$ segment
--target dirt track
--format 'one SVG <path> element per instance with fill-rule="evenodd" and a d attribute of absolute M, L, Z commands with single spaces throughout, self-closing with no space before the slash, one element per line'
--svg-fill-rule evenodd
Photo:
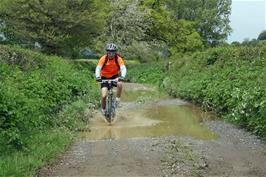
<path fill-rule="evenodd" d="M 244 176 L 248 177 L 255 176 L 266 176 L 266 145 L 256 137 L 234 126 L 224 122 L 215 120 L 213 121 L 205 120 L 200 123 L 206 125 L 220 137 L 218 139 L 204 140 L 187 136 L 180 136 L 142 137 L 135 138 L 133 137 L 120 139 L 125 132 L 119 132 L 121 135 L 111 139 L 106 138 L 103 140 L 94 140 L 83 138 L 77 140 L 69 150 L 60 158 L 56 164 L 42 168 L 39 173 L 39 176 L 112 176 L 190 176 Z M 133 88 L 136 90 L 148 90 L 146 86 L 135 84 L 128 84 L 125 89 Z M 124 104 L 120 111 L 120 115 L 124 115 L 123 110 L 131 109 L 135 103 Z M 176 103 L 180 103 L 180 100 L 175 101 L 166 101 L 160 102 L 166 105 Z M 135 110 L 142 106 L 136 104 Z M 100 116 L 98 112 L 94 118 L 95 119 Z M 117 120 L 117 125 L 119 125 L 119 120 Z M 137 110 L 136 114 L 141 112 Z M 125 119 L 132 116 L 127 116 Z"/>

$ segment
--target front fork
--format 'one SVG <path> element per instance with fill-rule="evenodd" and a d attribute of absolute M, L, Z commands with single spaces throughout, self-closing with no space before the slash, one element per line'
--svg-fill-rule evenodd
<path fill-rule="evenodd" d="M 108 94 L 106 100 L 106 117 L 110 119 L 111 118 L 115 116 L 115 107 L 116 105 L 114 96 L 113 98 L 113 93 L 111 89 L 109 91 L 108 89 Z"/>

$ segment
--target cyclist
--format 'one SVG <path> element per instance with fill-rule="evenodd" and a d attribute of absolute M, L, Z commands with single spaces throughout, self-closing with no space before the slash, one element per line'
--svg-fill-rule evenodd
<path fill-rule="evenodd" d="M 125 78 L 127 70 L 126 69 L 123 59 L 118 55 L 117 50 L 117 46 L 113 43 L 109 43 L 111 44 L 107 44 L 105 50 L 106 50 L 106 54 L 100 58 L 100 59 L 96 68 L 95 72 L 96 80 L 98 81 L 109 79 L 116 79 L 118 83 L 117 82 L 117 87 L 116 102 L 119 104 L 122 91 L 122 82 L 119 80 Z M 101 84 L 101 103 L 102 113 L 104 114 L 105 112 L 106 98 L 108 90 L 107 85 L 108 84 L 102 83 Z"/>

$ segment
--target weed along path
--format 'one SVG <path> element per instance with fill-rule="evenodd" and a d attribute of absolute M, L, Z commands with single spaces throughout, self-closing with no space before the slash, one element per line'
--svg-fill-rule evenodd
<path fill-rule="evenodd" d="M 117 112 L 117 118 L 111 127 L 105 123 L 101 114 L 97 112 L 91 120 L 87 131 L 81 133 L 80 137 L 66 153 L 60 157 L 56 163 L 50 166 L 43 167 L 39 172 L 37 176 L 110 176 L 114 177 L 123 176 L 230 176 L 234 177 L 239 176 L 256 176 L 261 177 L 266 176 L 266 145 L 257 138 L 249 133 L 234 126 L 217 119 L 214 115 L 202 112 L 198 107 L 178 99 L 173 99 L 158 93 L 154 88 L 139 84 L 125 84 L 125 90 L 122 100 L 121 107 Z"/>

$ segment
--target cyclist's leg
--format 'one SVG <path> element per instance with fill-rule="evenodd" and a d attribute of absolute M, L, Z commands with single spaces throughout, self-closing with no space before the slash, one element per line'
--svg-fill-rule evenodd
<path fill-rule="evenodd" d="M 106 102 L 106 98 L 108 90 L 107 87 L 102 87 L 101 90 L 101 105 L 103 110 L 105 110 Z"/>
<path fill-rule="evenodd" d="M 116 97 L 119 98 L 121 97 L 122 91 L 122 82 L 118 82 L 117 85 L 117 92 Z"/>
<path fill-rule="evenodd" d="M 120 103 L 120 99 L 122 92 L 122 82 L 118 82 L 117 85 L 116 101 L 116 107 L 120 107 L 121 106 Z"/>

